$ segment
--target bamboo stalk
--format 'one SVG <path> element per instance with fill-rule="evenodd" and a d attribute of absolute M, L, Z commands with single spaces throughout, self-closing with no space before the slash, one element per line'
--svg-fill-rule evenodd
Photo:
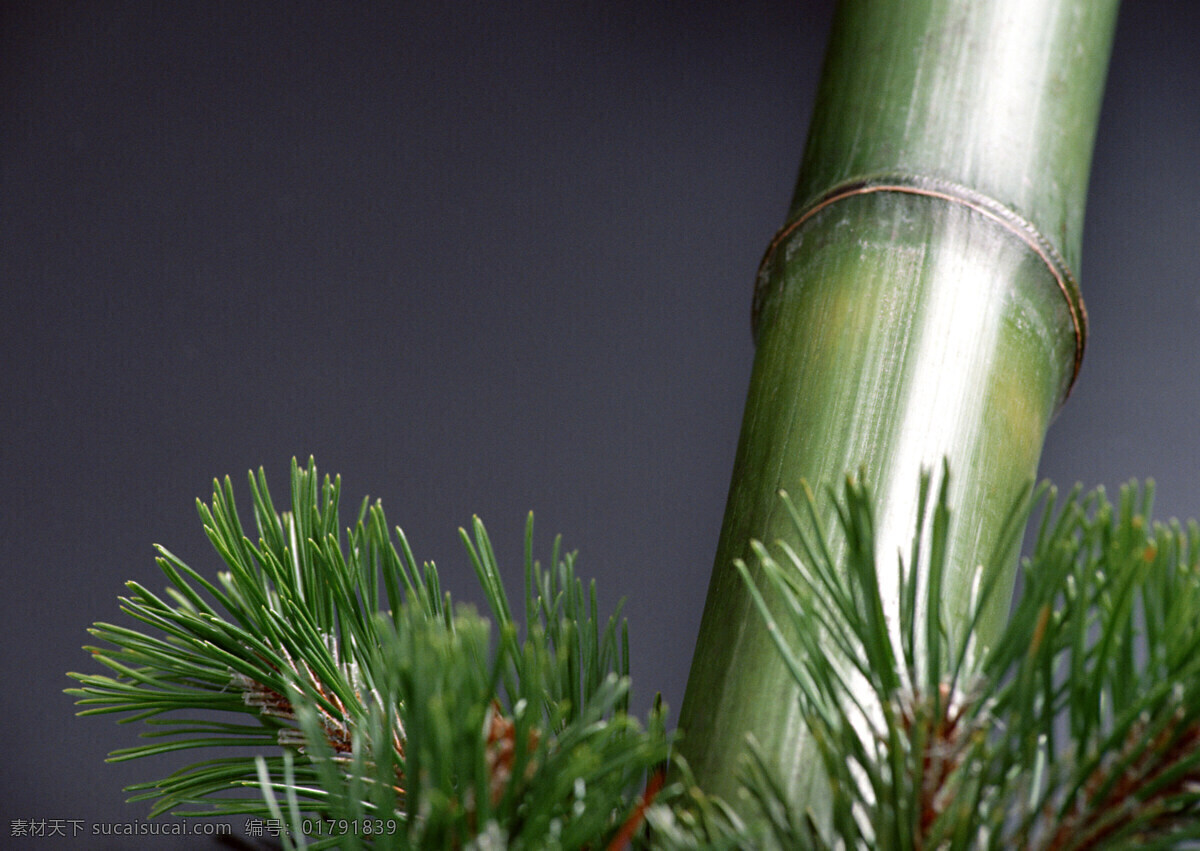
<path fill-rule="evenodd" d="M 1077 375 L 1086 336 L 1086 316 L 1073 271 L 1078 268 L 1086 184 L 1118 0 L 843 0 L 835 17 L 817 104 L 789 217 L 763 258 L 754 300 L 756 356 L 721 537 L 681 716 L 682 751 L 703 788 L 735 802 L 737 768 L 749 733 L 776 759 L 796 806 L 821 805 L 812 788 L 817 762 L 807 745 L 793 689 L 733 562 L 748 555 L 750 539 L 774 541 L 789 527 L 776 492 L 835 483 L 847 472 L 862 469 L 878 500 L 876 517 L 881 575 L 895 587 L 896 552 L 907 547 L 915 519 L 918 470 L 949 460 L 957 524 L 952 532 L 944 601 L 952 627 L 965 610 L 977 567 L 996 545 L 999 526 L 1024 486 L 1035 476 L 1047 426 Z M 1015 565 L 1014 552 L 980 634 L 986 642 L 1005 618 Z"/>

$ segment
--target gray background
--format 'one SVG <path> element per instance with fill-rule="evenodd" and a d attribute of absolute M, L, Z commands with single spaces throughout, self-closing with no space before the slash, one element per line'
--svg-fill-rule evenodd
<path fill-rule="evenodd" d="M 126 579 L 162 587 L 149 544 L 161 542 L 207 573 L 218 569 L 194 513 L 193 498 L 209 496 L 212 478 L 264 465 L 282 494 L 290 457 L 314 454 L 323 470 L 341 473 L 350 502 L 372 493 L 461 598 L 478 599 L 454 530 L 480 513 L 516 580 L 525 512 L 536 510 L 539 552 L 561 531 L 609 605 L 627 595 L 639 707 L 658 689 L 678 709 L 718 533 L 752 354 L 748 318 L 753 271 L 789 202 L 829 23 L 829 3 L 373 4 L 5 2 L 0 7 L 0 436 L 5 492 L 0 509 L 4 758 L 0 772 L 0 834 L 17 818 L 135 821 L 146 808 L 122 805 L 121 785 L 170 771 L 180 760 L 108 766 L 102 756 L 134 735 L 104 719 L 74 719 L 64 671 L 92 668 L 81 648 L 91 621 L 119 619 L 116 597 Z M 1159 515 L 1200 515 L 1200 382 L 1200 238 L 1200 15 L 1195 4 L 1136 0 L 1121 19 L 1094 167 L 1081 278 L 1093 329 L 1080 383 L 1050 432 L 1041 473 L 1060 482 L 1115 485 L 1135 475 L 1157 477 Z M 200 847 L 204 840 L 113 843 L 112 847 Z"/>

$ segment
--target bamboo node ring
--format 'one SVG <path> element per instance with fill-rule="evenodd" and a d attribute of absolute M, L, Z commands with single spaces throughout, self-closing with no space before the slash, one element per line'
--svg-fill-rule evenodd
<path fill-rule="evenodd" d="M 1075 345 L 1073 371 L 1064 396 L 1068 395 L 1079 373 L 1087 334 L 1087 315 L 1076 278 L 1057 249 L 1032 223 L 998 200 L 963 185 L 934 177 L 902 174 L 883 174 L 849 180 L 839 184 L 808 204 L 779 230 L 769 244 L 758 269 L 752 308 L 752 332 L 757 339 L 759 316 L 768 295 L 772 261 L 779 246 L 798 231 L 819 212 L 839 201 L 859 195 L 892 192 L 928 197 L 964 206 L 997 223 L 1023 241 L 1045 263 L 1066 303 L 1073 327 Z"/>

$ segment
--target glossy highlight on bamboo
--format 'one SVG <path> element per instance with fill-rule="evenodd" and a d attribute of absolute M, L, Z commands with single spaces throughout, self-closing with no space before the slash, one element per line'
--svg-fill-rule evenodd
<path fill-rule="evenodd" d="M 724 522 L 681 717 L 682 751 L 703 788 L 734 801 L 748 735 L 772 758 L 796 808 L 824 808 L 814 755 L 791 683 L 735 561 L 751 563 L 752 541 L 790 540 L 792 533 L 777 492 L 834 486 L 850 471 L 864 477 L 877 501 L 875 545 L 890 622 L 897 622 L 896 553 L 905 549 L 918 510 L 914 480 L 948 460 L 955 477 L 948 495 L 957 519 L 947 539 L 947 569 L 940 602 L 951 614 L 946 629 L 960 633 L 978 568 L 998 545 L 1006 512 L 1035 475 L 1046 430 L 1080 370 L 1087 320 L 1076 280 L 1088 170 L 1116 14 L 1116 0 L 845 0 L 839 5 L 791 211 L 763 261 L 754 295 L 756 355 Z M 998 592 L 980 621 L 981 644 L 1000 633 L 1016 566 L 1014 552 L 999 560 Z M 826 534 L 837 524 L 831 512 L 815 521 Z M 751 567 L 748 581 L 761 584 L 763 576 Z"/>

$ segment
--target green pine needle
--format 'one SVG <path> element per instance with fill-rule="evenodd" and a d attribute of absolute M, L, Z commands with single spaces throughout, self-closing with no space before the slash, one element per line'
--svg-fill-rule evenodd
<path fill-rule="evenodd" d="M 680 757 L 662 789 L 670 742 L 660 701 L 643 725 L 629 716 L 629 636 L 619 612 L 601 617 L 594 583 L 586 586 L 556 539 L 549 570 L 533 559 L 532 517 L 526 527 L 524 617 L 514 616 L 488 535 L 478 518 L 460 535 L 490 610 L 488 618 L 451 603 L 433 564 L 418 564 L 402 532 L 389 530 L 380 504 L 363 500 L 351 526 L 340 525 L 340 482 L 319 477 L 311 459 L 305 468 L 293 462 L 289 511 L 276 512 L 262 471 L 250 477 L 255 539 L 245 534 L 227 478 L 198 512 L 227 570 L 209 581 L 161 546 L 158 561 L 170 584 L 160 596 L 133 582 L 119 602 L 135 626 L 98 623 L 89 631 L 102 644 L 86 648 L 109 674 L 73 674 L 81 715 L 112 714 L 143 726 L 142 744 L 111 752 L 113 761 L 212 747 L 245 751 L 183 766 L 167 777 L 128 789 L 157 814 L 248 816 L 281 824 L 285 848 L 486 848 L 827 849 L 1028 849 L 1038 851 L 1181 847 L 1200 838 L 1200 526 L 1151 523 L 1151 487 L 1127 486 L 1114 506 L 1101 491 L 1059 499 L 1052 487 L 1027 495 L 1013 508 L 991 561 L 983 564 L 966 618 L 950 617 L 941 603 L 952 523 L 947 471 L 919 482 L 918 519 L 909 553 L 896 565 L 877 559 L 872 496 L 851 478 L 833 500 L 838 522 L 834 538 L 821 535 L 816 497 L 807 489 L 799 505 L 781 495 L 796 531 L 771 547 L 752 541 L 756 569 L 738 565 L 798 690 L 801 711 L 829 785 L 827 812 L 794 811 L 772 758 L 750 741 L 742 781 L 752 819 L 700 789 Z M 1045 500 L 1033 554 L 1022 563 L 1023 592 L 1005 630 L 990 647 L 980 646 L 976 628 L 1032 503 Z M 898 599 L 882 599 L 880 574 L 899 571 Z"/>
<path fill-rule="evenodd" d="M 807 493 L 802 512 L 783 496 L 794 519 L 799 546 L 754 547 L 763 580 L 756 585 L 746 564 L 738 565 L 799 688 L 802 711 L 826 769 L 832 805 L 827 817 L 791 812 L 768 757 L 753 749 L 746 775 L 747 788 L 774 840 L 783 848 L 940 849 L 1065 849 L 1177 848 L 1200 833 L 1200 527 L 1150 523 L 1151 487 L 1127 486 L 1114 507 L 1100 490 L 1081 500 L 1077 489 L 1056 512 L 1054 489 L 1043 490 L 1046 504 L 1034 553 L 1022 563 L 1023 593 L 994 648 L 974 647 L 975 624 L 991 591 L 985 578 L 998 572 L 992 563 L 980 567 L 981 586 L 963 634 L 952 635 L 939 591 L 947 570 L 945 542 L 951 521 L 946 472 L 934 501 L 929 475 L 921 480 L 919 519 L 908 564 L 902 564 L 897 641 L 880 594 L 869 490 L 849 479 L 837 504 L 843 559 L 835 564 L 830 543 L 821 539 L 803 519 L 816 517 L 813 494 Z M 1032 499 L 1015 509 L 995 558 L 1003 558 Z"/>
<path fill-rule="evenodd" d="M 211 583 L 162 546 L 158 561 L 170 584 L 164 598 L 133 582 L 121 606 L 142 628 L 97 624 L 90 632 L 110 647 L 86 648 L 110 674 L 73 674 L 81 714 L 121 713 L 147 725 L 144 744 L 112 752 L 111 761 L 206 747 L 244 747 L 246 755 L 189 764 L 163 779 L 130 787 L 136 801 L 153 801 L 151 814 L 249 815 L 287 825 L 286 848 L 451 848 L 490 836 L 511 848 L 581 848 L 636 822 L 643 785 L 667 758 L 669 742 L 658 707 L 644 727 L 629 716 L 628 649 L 620 613 L 601 619 L 594 584 L 586 590 L 567 554 L 546 571 L 532 557 L 532 516 L 526 528 L 525 634 L 513 617 L 488 535 L 478 518 L 462 538 L 490 607 L 491 620 L 452 605 L 432 564 L 418 565 L 401 531 L 393 538 L 380 505 L 363 500 L 354 524 L 344 530 L 339 519 L 340 481 L 319 477 L 311 459 L 305 468 L 292 461 L 290 511 L 276 512 L 262 471 L 250 477 L 255 540 L 243 531 L 230 480 L 215 483 L 212 503 L 197 505 L 207 535 L 228 568 Z"/>

